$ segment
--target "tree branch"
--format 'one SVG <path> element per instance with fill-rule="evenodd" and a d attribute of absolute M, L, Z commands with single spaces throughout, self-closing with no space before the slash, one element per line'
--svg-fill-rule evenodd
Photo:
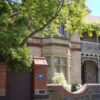
<path fill-rule="evenodd" d="M 32 32 L 30 33 L 32 34 L 30 34 L 26 37 L 25 38 L 20 45 L 22 45 L 27 42 L 27 39 L 32 36 L 38 32 L 42 31 L 45 27 L 53 21 L 58 15 L 62 8 L 64 4 L 64 0 L 61 0 L 61 2 L 57 10 L 53 16 L 52 15 L 51 19 L 48 20 L 46 24 L 42 25 L 44 26 Z"/>
<path fill-rule="evenodd" d="M 12 18 L 22 13 L 20 12 L 16 12 L 12 14 L 11 14 L 10 18 Z"/>

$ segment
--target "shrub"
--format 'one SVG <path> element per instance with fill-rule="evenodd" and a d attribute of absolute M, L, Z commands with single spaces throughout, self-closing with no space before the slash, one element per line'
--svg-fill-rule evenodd
<path fill-rule="evenodd" d="M 82 88 L 82 85 L 78 83 L 76 83 L 71 86 L 71 90 L 72 92 L 77 91 L 81 88 Z"/>
<path fill-rule="evenodd" d="M 54 77 L 52 79 L 53 83 L 63 85 L 64 88 L 68 90 L 70 90 L 70 86 L 67 82 L 63 74 L 64 73 L 55 73 Z"/>

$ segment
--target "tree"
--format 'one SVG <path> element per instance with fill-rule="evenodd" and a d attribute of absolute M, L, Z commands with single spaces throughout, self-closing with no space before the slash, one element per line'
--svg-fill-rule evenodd
<path fill-rule="evenodd" d="M 26 43 L 27 38 L 40 31 L 45 28 L 47 24 L 48 24 L 57 16 L 61 9 L 64 2 L 63 0 L 62 1 L 58 0 L 59 1 L 50 0 L 46 0 L 42 1 L 38 0 L 31 0 L 25 1 L 27 0 L 22 0 L 22 3 L 15 2 L 11 2 L 14 0 L 1 0 L 0 3 L 0 41 L 1 39 L 0 45 L 1 49 L 0 50 L 0 60 L 2 61 L 6 61 L 8 64 L 10 70 L 21 71 L 27 71 L 27 68 L 28 70 L 30 65 L 31 67 L 31 58 L 29 53 L 29 49 L 27 47 L 25 43 Z"/>
<path fill-rule="evenodd" d="M 21 0 L 21 2 L 13 2 L 16 0 L 1 0 L 0 3 L 0 48 L 1 46 L 0 53 L 0 59 L 2 60 L 6 60 L 9 64 L 7 65 L 11 66 L 9 67 L 15 70 L 21 70 L 20 68 L 16 67 L 16 63 L 17 61 L 17 66 L 26 66 L 25 69 L 26 70 L 28 65 L 29 67 L 31 64 L 31 60 L 29 60 L 29 51 L 25 43 L 26 43 L 28 38 L 41 31 L 42 35 L 46 35 L 44 34 L 54 35 L 55 30 L 57 34 L 59 34 L 57 29 L 60 23 L 66 24 L 65 25 L 67 30 L 71 33 L 75 32 L 78 33 L 83 31 L 85 25 L 83 24 L 82 19 L 85 15 L 86 16 L 88 10 L 85 4 L 85 0 L 71 0 L 71 3 L 66 2 L 66 0 Z M 12 63 L 13 64 L 14 67 L 12 67 Z M 14 61 L 15 63 L 14 65 L 13 63 Z M 49 26 L 49 31 L 48 29 Z"/>
<path fill-rule="evenodd" d="M 38 32 L 42 31 L 44 28 L 50 24 L 51 29 L 52 31 L 52 26 L 58 27 L 57 25 L 62 22 L 66 24 L 68 30 L 76 29 L 76 28 L 81 22 L 82 17 L 86 15 L 87 11 L 86 5 L 85 4 L 85 0 L 71 0 L 71 3 L 67 3 L 66 0 L 46 0 L 42 1 L 38 0 L 22 0 L 22 3 L 10 2 L 15 0 L 3 0 L 1 1 L 0 2 L 1 6 L 0 8 L 1 16 L 0 20 L 1 22 L 0 26 L 2 26 L 0 30 L 1 31 L 8 31 L 7 33 L 15 32 L 21 37 L 19 42 L 21 43 L 22 41 L 22 44 L 27 41 L 27 39 Z M 51 23 L 52 21 L 52 25 Z"/>

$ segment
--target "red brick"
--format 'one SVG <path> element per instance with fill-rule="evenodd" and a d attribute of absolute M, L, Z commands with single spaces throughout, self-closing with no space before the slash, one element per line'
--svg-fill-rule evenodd
<path fill-rule="evenodd" d="M 6 90 L 6 77 L 7 65 L 5 63 L 1 63 L 0 61 L 0 91 L 2 89 Z"/>

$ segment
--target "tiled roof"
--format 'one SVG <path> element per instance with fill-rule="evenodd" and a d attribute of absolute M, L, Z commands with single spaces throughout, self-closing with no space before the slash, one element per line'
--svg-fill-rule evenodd
<path fill-rule="evenodd" d="M 87 17 L 87 20 L 90 22 L 95 22 L 100 21 L 100 16 L 95 16 L 91 14 L 90 13 Z"/>

